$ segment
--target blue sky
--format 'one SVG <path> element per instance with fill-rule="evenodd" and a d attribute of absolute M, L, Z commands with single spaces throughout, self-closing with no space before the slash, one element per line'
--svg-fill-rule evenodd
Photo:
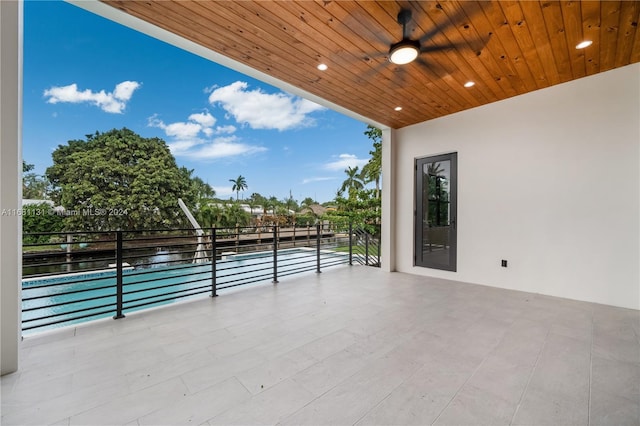
<path fill-rule="evenodd" d="M 254 192 L 283 199 L 291 194 L 299 201 L 309 196 L 321 202 L 331 200 L 345 177 L 346 166 L 361 166 L 366 163 L 373 143 L 363 134 L 367 126 L 363 123 L 287 93 L 249 77 L 124 27 L 61 1 L 26 1 L 24 8 L 24 79 L 23 158 L 36 166 L 36 172 L 42 174 L 52 163 L 51 154 L 57 146 L 73 139 L 84 139 L 86 135 L 126 127 L 145 137 L 160 137 L 168 143 L 179 165 L 195 170 L 194 174 L 213 186 L 219 197 L 232 196 L 230 179 L 243 175 L 248 183 L 247 197 Z"/>

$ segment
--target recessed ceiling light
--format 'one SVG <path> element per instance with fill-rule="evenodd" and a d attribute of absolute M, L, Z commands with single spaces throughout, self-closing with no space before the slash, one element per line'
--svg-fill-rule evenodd
<path fill-rule="evenodd" d="M 318 70 L 323 71 L 327 70 L 328 68 L 328 66 L 326 64 L 322 63 L 320 63 L 317 67 Z"/>
<path fill-rule="evenodd" d="M 396 111 L 401 111 L 402 109 L 402 107 L 398 106 L 393 109 Z"/>
<path fill-rule="evenodd" d="M 576 49 L 583 49 L 591 45 L 593 42 L 589 40 L 586 40 L 576 45 Z"/>
<path fill-rule="evenodd" d="M 475 82 L 471 81 L 469 81 L 464 84 L 464 87 L 469 88 L 475 85 Z"/>

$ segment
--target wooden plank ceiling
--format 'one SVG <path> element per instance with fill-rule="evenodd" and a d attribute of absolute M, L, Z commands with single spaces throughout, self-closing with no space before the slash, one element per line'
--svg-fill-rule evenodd
<path fill-rule="evenodd" d="M 640 61 L 640 32 L 638 28 L 640 1 L 453 1 L 276 1 L 102 0 L 107 4 L 378 122 L 395 129 Z M 407 36 L 420 40 L 423 51 L 416 62 L 405 65 L 394 65 L 387 60 L 389 45 L 402 39 L 402 26 L 396 21 L 400 9 L 411 9 L 412 19 L 407 28 Z M 584 39 L 594 43 L 581 51 L 574 47 Z M 325 72 L 315 68 L 320 62 L 329 66 Z M 466 81 L 474 81 L 476 86 L 464 88 Z"/>

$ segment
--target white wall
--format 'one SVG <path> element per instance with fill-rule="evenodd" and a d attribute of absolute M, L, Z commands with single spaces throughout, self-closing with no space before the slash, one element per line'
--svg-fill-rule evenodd
<path fill-rule="evenodd" d="M 414 188 L 413 158 L 454 151 L 458 152 L 458 269 L 456 273 L 413 267 L 413 190 L 401 191 L 396 195 L 396 264 L 399 271 L 631 308 L 640 309 L 640 63 L 398 130 L 394 141 L 397 145 L 396 188 Z M 509 261 L 508 269 L 500 267 L 501 258 Z"/>
<path fill-rule="evenodd" d="M 397 240 L 393 237 L 397 234 L 395 228 L 396 211 L 395 207 L 396 203 L 395 198 L 397 192 L 395 184 L 396 182 L 396 172 L 395 168 L 396 160 L 396 149 L 395 136 L 396 130 L 392 129 L 382 129 L 382 175 L 384 179 L 382 183 L 382 216 L 384 219 L 381 224 L 381 269 L 387 272 L 391 272 L 396 270 L 395 258 L 394 254 L 396 250 L 395 244 Z"/>
<path fill-rule="evenodd" d="M 22 2 L 14 1 L 0 1 L 0 188 L 0 209 L 6 209 L 10 212 L 0 215 L 0 374 L 6 374 L 18 370 L 18 350 L 20 335 L 20 291 L 21 257 L 21 222 L 19 216 L 10 210 L 17 211 L 21 206 L 21 104 L 20 100 L 22 88 Z"/>

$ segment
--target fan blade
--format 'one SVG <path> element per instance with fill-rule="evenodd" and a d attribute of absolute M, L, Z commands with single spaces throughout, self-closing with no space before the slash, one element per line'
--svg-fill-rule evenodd
<path fill-rule="evenodd" d="M 389 64 L 387 60 L 385 59 L 384 61 L 380 61 L 379 63 L 374 65 L 368 70 L 360 75 L 361 78 L 365 80 L 369 80 L 371 78 L 375 75 L 380 73 L 387 68 Z"/>
<path fill-rule="evenodd" d="M 464 9 L 461 8 L 455 11 L 455 13 L 451 16 L 447 15 L 443 8 L 438 4 L 437 8 L 441 10 L 445 15 L 447 19 L 444 24 L 439 24 L 434 20 L 434 26 L 431 30 L 426 32 L 419 40 L 421 44 L 424 43 L 432 38 L 437 34 L 443 32 L 447 28 L 451 26 L 456 26 L 464 20 L 468 19 Z"/>
<path fill-rule="evenodd" d="M 439 80 L 449 75 L 449 72 L 441 66 L 435 63 L 430 63 L 422 58 L 418 58 L 415 62 L 425 68 L 432 79 Z"/>
<path fill-rule="evenodd" d="M 372 17 L 367 13 L 365 8 L 364 8 L 357 4 L 357 7 L 347 10 L 343 10 L 344 16 L 340 19 L 340 23 L 351 32 L 358 35 L 369 42 L 373 46 L 379 43 L 380 44 L 388 46 L 393 43 L 395 39 L 391 37 L 383 31 L 379 31 L 370 24 L 372 21 Z M 340 5 L 340 2 L 336 3 Z"/>
<path fill-rule="evenodd" d="M 444 51 L 451 50 L 456 50 L 469 47 L 469 43 L 450 43 L 450 44 L 438 46 L 438 45 L 426 46 L 422 46 L 419 53 L 424 53 Z"/>

